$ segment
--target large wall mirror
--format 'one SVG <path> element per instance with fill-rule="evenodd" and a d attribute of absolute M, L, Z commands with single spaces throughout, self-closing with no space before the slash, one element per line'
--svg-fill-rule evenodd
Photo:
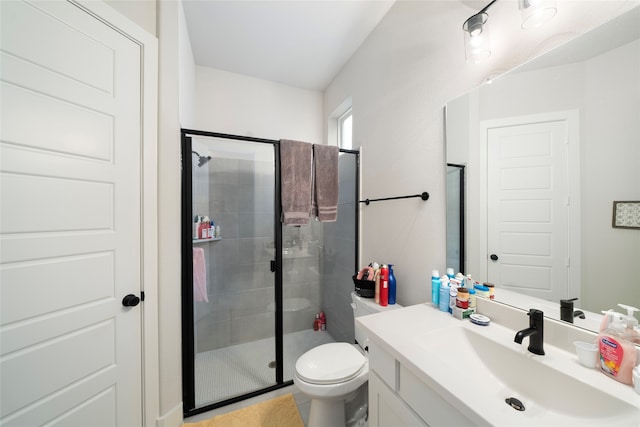
<path fill-rule="evenodd" d="M 496 283 L 497 300 L 527 309 L 537 303 L 550 316 L 559 317 L 560 300 L 576 298 L 575 307 L 588 313 L 585 320 L 577 318 L 573 324 L 593 330 L 598 328 L 601 310 L 616 308 L 618 303 L 640 306 L 640 230 L 615 228 L 612 223 L 614 201 L 640 201 L 640 6 L 530 62 L 448 103 L 446 107 L 446 163 L 465 165 L 465 223 L 464 231 L 465 265 L 461 268 L 480 280 Z M 454 252 L 459 240 L 447 241 L 448 252 Z"/>

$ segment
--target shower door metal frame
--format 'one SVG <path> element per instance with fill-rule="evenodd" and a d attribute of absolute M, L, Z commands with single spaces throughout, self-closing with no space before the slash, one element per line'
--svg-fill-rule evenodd
<path fill-rule="evenodd" d="M 192 416 L 294 384 L 292 380 L 284 381 L 283 334 L 283 259 L 282 254 L 283 244 L 282 239 L 283 225 L 281 221 L 280 141 L 275 140 L 187 129 L 181 129 L 181 162 L 182 166 L 181 199 L 181 232 L 182 272 L 181 276 L 182 290 L 182 375 L 183 415 L 187 417 Z M 192 164 L 191 159 L 192 145 L 191 136 L 201 136 L 274 145 L 274 234 L 275 258 L 272 262 L 272 271 L 275 275 L 274 281 L 276 366 L 276 384 L 268 387 L 200 407 L 195 406 L 195 366 L 194 313 L 193 304 L 185 304 L 184 301 L 193 301 L 193 289 L 192 222 L 193 218 L 192 199 Z M 359 257 L 359 186 L 360 152 L 356 150 L 339 149 L 340 153 L 352 154 L 356 156 L 356 179 L 354 204 L 355 226 L 355 260 L 354 271 L 358 271 Z"/>

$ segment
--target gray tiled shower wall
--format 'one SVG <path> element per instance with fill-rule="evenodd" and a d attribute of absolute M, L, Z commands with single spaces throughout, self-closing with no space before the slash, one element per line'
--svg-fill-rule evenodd
<path fill-rule="evenodd" d="M 195 311 L 197 352 L 205 351 L 274 336 L 274 273 L 270 273 L 270 262 L 274 257 L 273 196 L 274 188 L 273 163 L 215 157 L 202 168 L 194 168 L 194 214 L 209 215 L 221 228 L 222 240 L 202 244 L 207 262 L 207 285 L 209 302 L 197 302 Z M 349 155 L 349 160 L 340 155 L 340 210 L 338 223 L 313 223 L 303 227 L 284 227 L 283 246 L 291 251 L 283 256 L 284 329 L 286 333 L 311 328 L 316 313 L 323 307 L 328 318 L 328 329 L 335 338 L 344 336 L 346 340 L 353 341 L 353 321 L 349 293 L 353 288 L 350 277 L 353 269 L 355 222 L 353 211 L 355 180 L 355 156 Z M 344 199 L 343 193 L 351 199 Z"/>

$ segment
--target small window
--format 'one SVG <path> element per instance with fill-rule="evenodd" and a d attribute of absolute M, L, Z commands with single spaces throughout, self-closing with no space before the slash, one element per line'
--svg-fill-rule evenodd
<path fill-rule="evenodd" d="M 338 146 L 343 149 L 347 149 L 351 150 L 353 146 L 352 143 L 352 111 L 350 107 L 349 109 L 338 118 Z"/>

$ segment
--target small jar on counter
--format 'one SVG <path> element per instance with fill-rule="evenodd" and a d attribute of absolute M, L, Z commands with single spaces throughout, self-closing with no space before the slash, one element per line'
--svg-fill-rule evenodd
<path fill-rule="evenodd" d="M 473 289 L 469 289 L 469 308 L 475 308 L 476 306 L 476 291 Z"/>
<path fill-rule="evenodd" d="M 490 299 L 494 299 L 495 297 L 495 285 L 492 283 L 484 283 L 484 287 L 485 285 L 488 289 L 489 287 L 489 297 Z"/>
<path fill-rule="evenodd" d="M 456 306 L 460 308 L 466 309 L 469 307 L 469 303 L 470 293 L 468 288 L 463 287 L 459 288 L 458 289 L 458 290 L 456 298 Z"/>

